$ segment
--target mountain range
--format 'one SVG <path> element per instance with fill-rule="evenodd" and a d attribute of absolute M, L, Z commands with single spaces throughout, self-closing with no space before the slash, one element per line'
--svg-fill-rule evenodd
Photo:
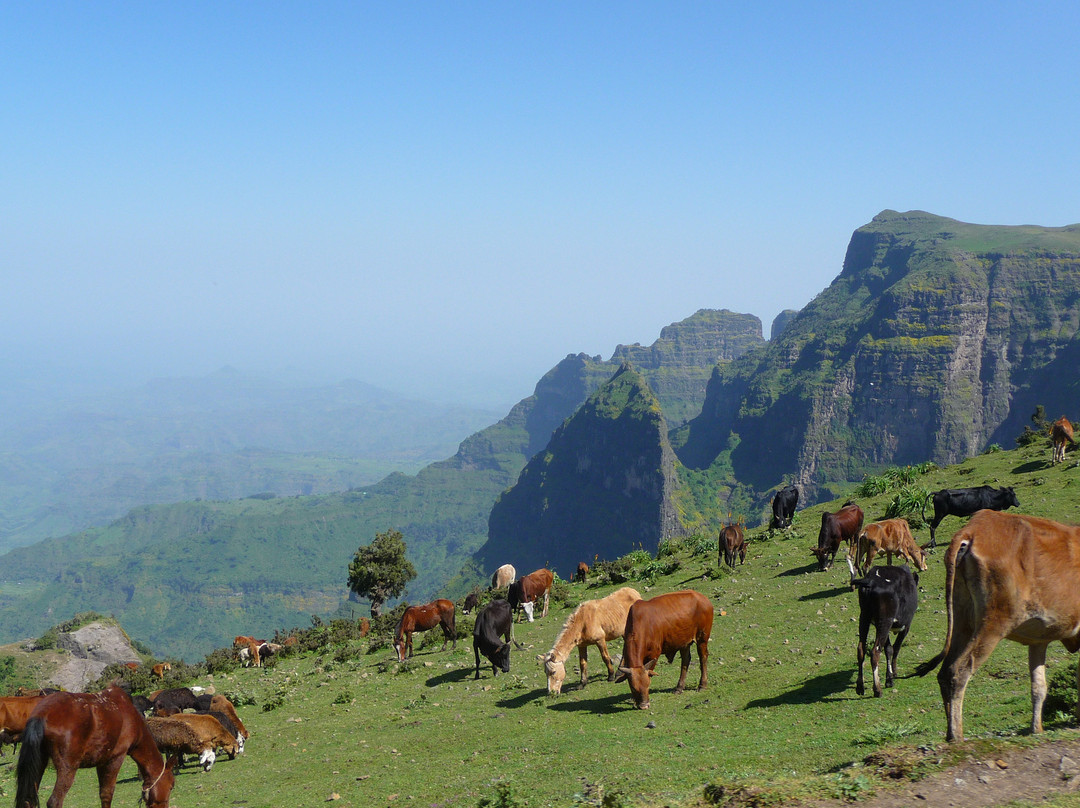
<path fill-rule="evenodd" d="M 953 462 L 1017 436 L 1038 403 L 1051 415 L 1074 414 L 1080 307 L 1080 226 L 1057 228 L 971 225 L 922 212 L 884 212 L 853 233 L 840 275 L 801 311 L 781 314 L 766 342 L 756 316 L 706 309 L 664 329 L 653 346 L 618 346 L 609 360 L 577 353 L 562 360 L 504 418 L 463 440 L 454 456 L 352 491 L 144 507 L 107 526 L 53 539 L 0 556 L 0 636 L 28 634 L 80 609 L 111 613 L 154 647 L 185 655 L 204 653 L 237 633 L 269 634 L 320 613 L 353 614 L 345 586 L 346 566 L 357 548 L 388 528 L 401 529 L 419 574 L 405 595 L 414 602 L 466 591 L 507 560 L 524 572 L 545 563 L 567 576 L 579 560 L 617 556 L 639 547 L 654 551 L 666 536 L 714 530 L 732 512 L 753 526 L 764 518 L 772 490 L 790 480 L 804 488 L 804 502 L 828 499 L 873 470 L 920 461 Z"/>

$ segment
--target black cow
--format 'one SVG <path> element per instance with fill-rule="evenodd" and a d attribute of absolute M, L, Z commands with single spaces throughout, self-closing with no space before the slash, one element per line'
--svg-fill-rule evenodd
<path fill-rule="evenodd" d="M 191 689 L 184 687 L 161 690 L 152 700 L 153 708 L 158 709 L 172 709 L 182 713 L 185 709 L 197 709 L 197 698 Z"/>
<path fill-rule="evenodd" d="M 480 679 L 480 657 L 481 653 L 491 662 L 494 676 L 501 670 L 507 674 L 510 669 L 510 647 L 512 624 L 510 603 L 502 599 L 495 599 L 477 614 L 474 629 L 474 652 L 476 663 L 476 679 Z"/>
<path fill-rule="evenodd" d="M 852 581 L 852 586 L 857 587 L 860 610 L 857 656 L 858 664 L 857 694 L 863 695 L 865 691 L 863 673 L 868 631 L 871 624 L 875 625 L 875 642 L 871 651 L 871 664 L 873 676 L 873 696 L 882 697 L 882 689 L 879 673 L 879 660 L 883 649 L 886 657 L 886 687 L 893 687 L 898 652 L 909 631 L 918 603 L 918 575 L 911 572 L 907 566 L 876 566 L 866 577 Z M 896 633 L 895 643 L 890 641 L 890 633 Z"/>
<path fill-rule="evenodd" d="M 771 528 L 783 529 L 790 526 L 798 503 L 799 491 L 795 485 L 789 485 L 777 491 L 772 501 L 772 507 L 773 515 L 769 527 Z"/>
<path fill-rule="evenodd" d="M 462 614 L 468 614 L 477 607 L 479 600 L 479 596 L 477 592 L 472 592 L 466 597 L 462 607 Z"/>
<path fill-rule="evenodd" d="M 930 540 L 928 547 L 932 548 L 936 546 L 935 532 L 938 525 L 945 516 L 951 515 L 967 517 L 982 509 L 1001 511 L 1013 507 L 1019 507 L 1019 502 L 1012 487 L 993 488 L 989 486 L 960 489 L 942 489 L 933 494 L 934 515 L 930 523 Z M 925 511 L 925 502 L 922 509 Z"/>

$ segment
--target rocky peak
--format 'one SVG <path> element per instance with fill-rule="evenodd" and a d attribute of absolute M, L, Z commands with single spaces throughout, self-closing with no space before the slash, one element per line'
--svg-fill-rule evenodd
<path fill-rule="evenodd" d="M 70 657 L 51 678 L 51 685 L 70 691 L 82 691 L 91 682 L 95 681 L 108 665 L 129 662 L 139 662 L 139 657 L 126 634 L 118 625 L 100 622 L 92 622 L 72 632 L 62 632 L 57 635 L 56 644 L 59 649 L 67 651 Z"/>

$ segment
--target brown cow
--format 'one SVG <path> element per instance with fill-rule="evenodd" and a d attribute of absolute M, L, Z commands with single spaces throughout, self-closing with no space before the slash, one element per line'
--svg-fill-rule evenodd
<path fill-rule="evenodd" d="M 447 641 L 453 640 L 452 650 L 456 647 L 455 606 L 449 599 L 439 599 L 422 606 L 410 606 L 404 612 L 396 630 L 394 646 L 399 661 L 405 661 L 406 657 L 413 657 L 413 633 L 426 631 L 440 625 L 444 634 L 444 641 L 441 650 L 445 650 Z"/>
<path fill-rule="evenodd" d="M 892 565 L 892 556 L 896 555 L 912 564 L 919 571 L 927 570 L 925 553 L 916 543 L 905 518 L 893 518 L 867 524 L 858 537 L 858 544 L 855 557 L 855 566 L 862 575 L 866 575 L 877 553 L 885 553 L 888 565 Z"/>
<path fill-rule="evenodd" d="M 1050 433 L 1053 446 L 1051 466 L 1064 461 L 1067 445 L 1073 442 L 1073 437 L 1074 431 L 1073 426 L 1064 415 L 1052 424 Z"/>
<path fill-rule="evenodd" d="M 20 696 L 0 697 L 0 729 L 13 733 L 20 733 L 24 731 L 30 714 L 40 701 L 45 698 L 44 694 L 27 696 Z"/>
<path fill-rule="evenodd" d="M 167 662 L 163 663 L 159 663 L 154 665 L 152 669 L 152 674 L 158 678 L 163 680 L 165 672 L 171 670 L 171 664 Z"/>
<path fill-rule="evenodd" d="M 1045 658 L 1048 645 L 1059 639 L 1069 652 L 1080 650 L 1080 594 L 1075 583 L 1080 574 L 1080 528 L 1032 516 L 985 510 L 978 511 L 954 536 L 944 557 L 947 627 L 943 650 L 935 657 L 919 666 L 916 672 L 922 676 L 941 664 L 938 679 L 946 715 L 948 741 L 963 741 L 962 707 L 967 682 L 1003 638 L 1027 645 L 1032 697 L 1032 732 L 1042 732 L 1042 708 L 1046 695 Z"/>
<path fill-rule="evenodd" d="M 708 643 L 713 622 L 713 605 L 707 597 L 695 590 L 683 590 L 635 602 L 628 612 L 624 636 L 624 654 L 615 682 L 628 678 L 634 705 L 641 709 L 648 709 L 650 682 L 657 662 L 662 655 L 672 662 L 676 653 L 681 653 L 680 677 L 675 692 L 680 693 L 684 688 L 691 656 L 690 645 L 696 643 L 701 674 L 698 689 L 707 687 Z"/>
<path fill-rule="evenodd" d="M 734 570 L 736 554 L 740 560 L 740 564 L 745 562 L 746 552 L 746 545 L 744 527 L 739 523 L 729 523 L 719 532 L 719 550 L 718 567 L 721 562 L 725 562 Z"/>
<path fill-rule="evenodd" d="M 544 567 L 520 578 L 509 586 L 507 599 L 514 613 L 520 606 L 528 617 L 529 622 L 533 622 L 533 609 L 532 605 L 538 598 L 543 597 L 543 608 L 541 617 L 546 617 L 548 611 L 550 590 L 554 580 L 554 576 L 552 572 Z"/>
<path fill-rule="evenodd" d="M 581 583 L 585 583 L 586 581 L 589 570 L 589 565 L 583 561 L 578 563 L 575 576 L 575 580 Z"/>
<path fill-rule="evenodd" d="M 855 503 L 848 502 L 836 513 L 823 513 L 817 548 L 811 548 L 811 552 L 818 558 L 821 570 L 826 570 L 830 567 L 841 544 L 847 542 L 850 548 L 855 542 L 861 530 L 864 516 L 862 511 Z"/>

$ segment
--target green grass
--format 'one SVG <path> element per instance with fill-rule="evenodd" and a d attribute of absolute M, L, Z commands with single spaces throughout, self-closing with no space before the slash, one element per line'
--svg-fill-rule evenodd
<path fill-rule="evenodd" d="M 511 674 L 493 678 L 488 664 L 474 681 L 471 642 L 463 637 L 455 651 L 442 652 L 434 635 L 405 666 L 392 662 L 389 646 L 368 654 L 368 641 L 287 659 L 266 670 L 242 669 L 214 680 L 217 691 L 254 701 L 237 709 L 252 733 L 247 753 L 234 761 L 220 760 L 209 774 L 186 768 L 178 779 L 172 803 L 185 806 L 274 806 L 331 803 L 337 806 L 413 805 L 426 806 L 528 805 L 703 806 L 707 795 L 739 793 L 763 806 L 800 797 L 860 798 L 889 787 L 870 755 L 913 758 L 905 776 L 917 777 L 966 753 L 988 754 L 1005 746 L 1037 742 L 1028 733 L 1030 706 L 1025 649 L 1003 642 L 970 683 L 965 702 L 965 745 L 944 745 L 944 718 L 935 677 L 913 678 L 913 667 L 940 650 L 945 628 L 941 551 L 920 579 L 920 607 L 899 661 L 899 680 L 881 699 L 855 695 L 857 606 L 844 563 L 820 573 L 810 553 L 821 511 L 835 502 L 800 511 L 790 532 L 751 531 L 747 564 L 718 572 L 713 553 L 693 555 L 693 542 L 674 544 L 663 558 L 680 560 L 677 571 L 656 576 L 652 587 L 631 580 L 647 597 L 681 588 L 699 588 L 717 607 L 710 649 L 709 688 L 675 695 L 677 667 L 661 662 L 654 678 L 651 710 L 633 710 L 627 686 L 596 678 L 580 691 L 572 669 L 562 697 L 549 698 L 535 655 L 548 650 L 570 608 L 555 609 L 548 617 L 514 629 L 528 650 L 513 653 Z M 1048 448 L 1042 445 L 981 456 L 919 477 L 928 489 L 985 484 L 1015 486 L 1024 512 L 1080 523 L 1075 456 L 1050 469 Z M 95 776 L 82 772 L 67 805 L 96 806 Z M 1069 716 L 1046 714 L 1047 739 L 1075 738 L 1075 724 Z M 135 804 L 138 788 L 127 763 L 115 804 Z M 892 493 L 858 500 L 870 521 L 882 517 Z M 572 584 L 571 601 L 604 596 L 615 587 Z M 0 789 L 12 795 L 14 758 L 0 758 Z M 1068 654 L 1056 643 L 1047 657 L 1050 674 L 1066 665 Z M 938 529 L 941 544 L 966 521 L 949 516 Z M 589 656 L 594 678 L 603 667 L 594 649 Z M 697 684 L 697 659 L 693 660 L 688 683 Z"/>

